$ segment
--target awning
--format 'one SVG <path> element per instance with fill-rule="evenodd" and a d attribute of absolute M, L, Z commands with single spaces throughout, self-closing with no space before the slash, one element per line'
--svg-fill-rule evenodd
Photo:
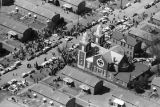
<path fill-rule="evenodd" d="M 124 106 L 124 101 L 123 101 L 120 99 L 115 98 L 113 101 L 113 102 L 122 106 L 123 104 Z"/>
<path fill-rule="evenodd" d="M 64 78 L 63 77 L 63 81 L 70 83 L 72 83 L 74 81 L 70 78 L 66 78 L 68 77 Z"/>
<path fill-rule="evenodd" d="M 86 85 L 83 84 L 79 86 L 80 88 L 87 91 L 88 89 L 89 91 L 89 87 Z"/>
<path fill-rule="evenodd" d="M 73 7 L 69 4 L 64 4 L 63 7 L 67 8 L 71 8 Z"/>
<path fill-rule="evenodd" d="M 9 36 L 10 35 L 14 35 L 13 36 L 17 35 L 17 33 L 13 31 L 8 31 Z"/>

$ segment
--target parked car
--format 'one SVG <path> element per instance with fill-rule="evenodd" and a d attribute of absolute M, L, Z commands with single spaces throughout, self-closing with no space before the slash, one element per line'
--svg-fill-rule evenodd
<path fill-rule="evenodd" d="M 35 56 L 33 55 L 30 56 L 26 59 L 29 61 L 35 58 Z"/>
<path fill-rule="evenodd" d="M 17 67 L 21 65 L 21 61 L 16 61 L 14 64 L 15 67 Z"/>
<path fill-rule="evenodd" d="M 7 82 L 11 85 L 14 84 L 18 82 L 16 79 L 13 79 Z"/>
<path fill-rule="evenodd" d="M 44 53 L 48 52 L 51 48 L 47 46 L 48 47 L 44 47 L 43 51 L 42 49 L 43 53 Z"/>
<path fill-rule="evenodd" d="M 8 87 L 11 85 L 8 83 L 4 83 L 6 84 L 1 85 L 1 90 L 8 90 Z"/>
<path fill-rule="evenodd" d="M 35 70 L 31 70 L 31 71 L 26 72 L 29 74 L 31 74 L 37 72 Z"/>
<path fill-rule="evenodd" d="M 8 90 L 13 94 L 14 94 L 19 90 L 17 86 L 14 84 L 10 86 L 9 85 Z"/>
<path fill-rule="evenodd" d="M 151 7 L 151 6 L 152 5 L 148 4 L 143 7 L 146 9 L 147 9 Z"/>
<path fill-rule="evenodd" d="M 22 73 L 22 78 L 25 78 L 30 75 L 27 73 Z"/>
<path fill-rule="evenodd" d="M 160 0 L 154 0 L 155 3 L 159 3 L 160 1 Z"/>

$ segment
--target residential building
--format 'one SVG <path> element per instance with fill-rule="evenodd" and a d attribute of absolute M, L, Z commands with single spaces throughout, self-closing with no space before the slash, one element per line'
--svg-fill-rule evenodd
<path fill-rule="evenodd" d="M 86 4 L 85 0 L 59 0 L 60 6 L 66 8 L 71 8 L 72 11 L 79 14 L 85 11 L 86 7 L 85 8 Z"/>
<path fill-rule="evenodd" d="M 124 50 L 125 51 L 125 55 L 127 55 L 127 57 L 132 58 L 134 57 L 135 50 L 142 47 L 138 46 L 141 44 L 139 43 L 138 43 L 136 39 L 128 35 L 125 35 L 121 32 L 117 31 L 113 31 L 113 33 L 110 40 L 112 44 L 116 45 L 120 45 Z"/>
<path fill-rule="evenodd" d="M 65 78 L 69 78 L 71 81 L 72 79 L 72 81 L 74 85 L 74 87 L 82 89 L 82 91 L 83 91 L 93 94 L 98 94 L 101 90 L 103 86 L 103 81 L 96 77 L 85 73 L 79 69 L 74 68 L 69 66 L 66 66 L 62 71 L 62 76 L 63 80 Z"/>
<path fill-rule="evenodd" d="M 124 86 L 127 87 L 128 83 L 132 81 L 141 79 L 141 78 L 145 77 L 150 73 L 149 68 L 147 65 L 140 63 L 135 63 L 134 66 L 134 70 L 131 71 L 131 70 L 127 72 L 118 72 L 118 75 L 117 73 L 114 79 L 116 80 L 114 80 L 115 82 Z"/>

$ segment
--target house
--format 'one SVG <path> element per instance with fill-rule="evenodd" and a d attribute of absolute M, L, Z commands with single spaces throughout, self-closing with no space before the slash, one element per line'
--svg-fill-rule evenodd
<path fill-rule="evenodd" d="M 59 0 L 60 6 L 64 8 L 71 8 L 72 11 L 79 14 L 85 11 L 86 7 L 85 8 L 86 4 L 85 0 Z"/>
<path fill-rule="evenodd" d="M 116 73 L 115 79 L 116 83 L 120 84 L 126 87 L 127 87 L 128 83 L 132 81 L 141 79 L 142 76 L 142 78 L 148 75 L 149 73 L 149 67 L 147 65 L 140 63 L 135 63 L 134 66 L 134 70 L 131 71 L 131 70 L 127 72 L 119 71 L 117 75 Z"/>
<path fill-rule="evenodd" d="M 74 87 L 79 88 L 80 88 L 84 91 L 86 91 L 92 94 L 96 94 L 99 93 L 99 90 L 100 92 L 103 86 L 103 81 L 96 77 L 91 75 L 87 74 L 80 70 L 69 66 L 66 66 L 62 71 L 62 78 L 66 81 L 64 78 L 69 78 L 68 81 L 69 79 L 68 83 L 69 81 L 74 83 Z"/>
<path fill-rule="evenodd" d="M 45 98 L 47 102 L 53 101 L 52 102 L 55 106 L 62 107 L 60 106 L 65 107 L 75 107 L 75 98 L 73 98 L 70 96 L 59 91 L 53 91 L 53 90 L 52 88 L 42 84 L 36 84 L 35 86 L 30 89 L 33 94 L 36 94 L 40 96 L 43 96 L 43 100 Z"/>
<path fill-rule="evenodd" d="M 156 90 L 159 96 L 160 94 L 160 77 L 154 77 L 154 78 L 151 83 L 151 86 L 153 91 Z"/>
<path fill-rule="evenodd" d="M 116 45 L 120 45 L 124 50 L 125 51 L 125 55 L 127 55 L 127 57 L 133 58 L 134 56 L 135 49 L 136 51 L 138 47 L 139 49 L 140 47 L 140 43 L 137 42 L 136 39 L 128 35 L 125 35 L 121 32 L 117 31 L 113 31 L 113 33 L 110 40 L 112 43 L 112 44 Z"/>

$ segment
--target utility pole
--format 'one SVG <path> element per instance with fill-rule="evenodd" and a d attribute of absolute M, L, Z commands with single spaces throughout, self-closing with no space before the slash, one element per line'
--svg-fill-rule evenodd
<path fill-rule="evenodd" d="M 120 7 L 122 9 L 123 9 L 122 2 L 123 4 L 123 0 L 121 0 Z"/>
<path fill-rule="evenodd" d="M 2 4 L 2 0 L 0 0 L 0 12 L 1 10 Z"/>

